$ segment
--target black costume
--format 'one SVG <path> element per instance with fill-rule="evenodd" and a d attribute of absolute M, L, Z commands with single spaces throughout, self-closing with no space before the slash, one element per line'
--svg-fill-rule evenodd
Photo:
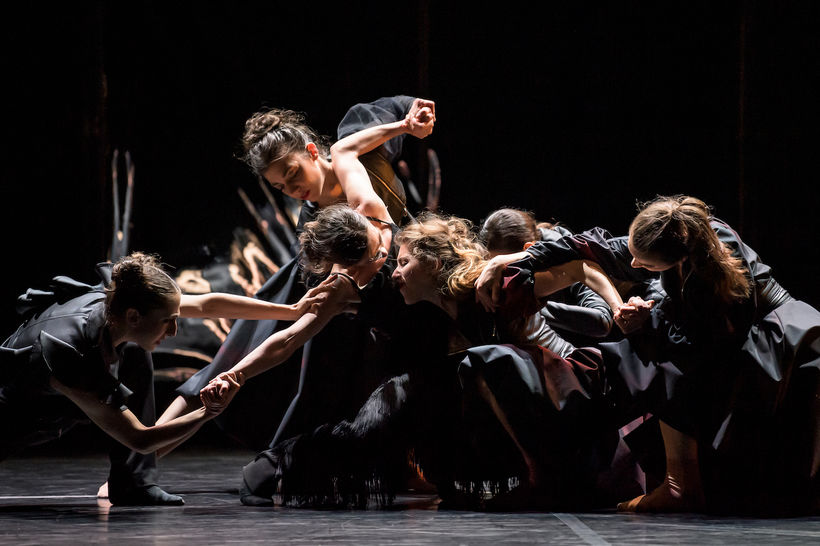
<path fill-rule="evenodd" d="M 469 296 L 460 304 L 455 322 L 439 308 L 424 301 L 409 307 L 424 315 L 424 320 L 414 324 L 412 356 L 416 364 L 406 373 L 391 379 L 375 390 L 354 419 L 325 425 L 272 446 L 243 469 L 243 503 L 252 504 L 269 503 L 279 485 L 285 504 L 366 507 L 369 495 L 377 492 L 380 503 L 389 503 L 402 482 L 409 454 L 426 479 L 435 485 L 444 502 L 452 507 L 476 508 L 482 505 L 484 494 L 507 491 L 515 479 L 527 476 L 521 455 L 478 390 L 475 379 L 480 373 L 494 394 L 520 442 L 543 466 L 546 478 L 538 507 L 571 508 L 613 504 L 611 467 L 619 441 L 617 427 L 609 418 L 600 368 L 600 354 L 593 350 L 577 351 L 565 359 L 540 346 L 498 343 L 519 341 L 520 318 L 535 313 L 539 305 L 532 295 L 532 279 L 525 272 L 511 277 L 505 287 L 505 310 L 499 316 L 488 314 Z M 636 486 L 620 481 L 618 487 Z"/>
<path fill-rule="evenodd" d="M 698 439 L 705 495 L 712 511 L 798 513 L 817 508 L 820 454 L 820 312 L 793 298 L 772 279 L 771 271 L 728 225 L 714 218 L 710 224 L 722 242 L 742 260 L 752 284 L 752 295 L 747 299 L 726 304 L 716 298 L 712 281 L 693 269 L 688 260 L 684 262 L 682 279 L 674 268 L 660 274 L 667 297 L 656 305 L 643 329 L 619 343 L 601 344 L 610 391 L 608 395 L 619 412 L 627 417 L 652 412 L 678 430 Z M 554 242 L 538 242 L 528 250 L 531 257 L 515 265 L 539 271 L 578 258 L 595 260 L 612 279 L 642 281 L 651 273 L 632 267 L 626 237 L 615 238 L 599 228 Z"/>
<path fill-rule="evenodd" d="M 332 319 L 324 329 L 281 365 L 255 378 L 243 387 L 230 406 L 216 420 L 229 434 L 252 448 L 261 449 L 281 439 L 312 428 L 321 423 L 352 416 L 367 396 L 389 373 L 377 370 L 384 362 L 378 354 L 380 341 L 372 334 L 379 328 L 368 324 L 365 316 L 340 315 Z M 187 397 L 198 396 L 200 390 L 214 377 L 232 367 L 271 335 L 289 325 L 287 321 L 240 321 L 236 322 L 213 361 L 177 389 L 178 394 Z M 404 135 L 392 139 L 360 158 L 368 173 L 375 191 L 384 202 L 394 221 L 410 218 L 405 206 L 405 192 L 391 165 L 400 155 Z M 369 127 L 403 119 L 414 101 L 413 97 L 397 96 L 352 106 L 338 127 L 338 137 L 342 138 Z M 256 294 L 257 298 L 284 304 L 297 302 L 306 293 L 301 270 L 296 257 L 281 268 Z M 391 266 L 386 265 L 364 290 L 383 294 L 369 299 L 405 305 L 397 291 L 390 295 L 384 293 L 390 282 Z M 307 202 L 302 207 L 298 227 L 315 218 L 318 208 L 315 203 Z"/>
<path fill-rule="evenodd" d="M 122 410 L 131 409 L 145 426 L 153 425 L 155 420 L 152 359 L 149 353 L 133 343 L 123 344 L 116 348 L 119 361 L 108 366 L 103 358 L 102 347 L 110 341 L 105 324 L 105 286 L 109 285 L 111 264 L 99 264 L 96 269 L 103 281 L 94 287 L 65 277 L 55 277 L 50 291 L 29 290 L 18 299 L 18 310 L 26 320 L 0 347 L 0 427 L 0 458 L 5 458 L 27 447 L 56 439 L 78 423 L 88 423 L 88 419 L 76 405 L 48 385 L 50 375 L 69 387 L 93 393 L 106 404 Z M 112 440 L 110 451 L 109 497 L 114 504 L 131 503 L 135 490 L 144 490 L 155 485 L 157 474 L 155 454 L 141 455 Z"/>

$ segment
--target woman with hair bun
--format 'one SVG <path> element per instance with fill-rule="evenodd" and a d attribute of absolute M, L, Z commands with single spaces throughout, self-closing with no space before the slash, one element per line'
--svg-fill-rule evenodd
<path fill-rule="evenodd" d="M 666 480 L 651 493 L 618 505 L 622 511 L 702 511 L 762 514 L 795 515 L 820 510 L 820 313 L 812 307 L 791 297 L 773 278 L 770 270 L 727 224 L 712 216 L 709 206 L 697 198 L 681 195 L 658 198 L 643 205 L 630 226 L 628 237 L 614 238 L 599 228 L 554 242 L 539 242 L 523 252 L 493 259 L 477 281 L 478 299 L 490 309 L 497 305 L 501 276 L 507 265 L 549 271 L 557 265 L 578 258 L 596 261 L 612 279 L 640 280 L 658 274 L 667 296 L 658 306 L 635 297 L 615 310 L 615 321 L 628 336 L 623 342 L 602 345 L 613 404 L 627 420 L 650 412 L 659 418 L 666 459 Z"/>
<path fill-rule="evenodd" d="M 185 295 L 153 256 L 135 252 L 113 264 L 99 264 L 96 270 L 103 282 L 93 286 L 65 277 L 56 277 L 48 291 L 30 289 L 18 299 L 18 309 L 25 322 L 0 346 L 0 460 L 28 447 L 57 439 L 68 429 L 89 419 L 116 441 L 110 449 L 111 469 L 108 481 L 108 495 L 113 505 L 183 504 L 182 497 L 166 493 L 156 485 L 156 451 L 186 439 L 227 406 L 244 380 L 241 374 L 230 374 L 220 378 L 221 397 L 203 393 L 203 407 L 162 424 L 154 425 L 153 367 L 150 354 L 164 338 L 175 335 L 177 317 L 274 318 L 294 320 L 320 303 L 324 287 L 316 290 L 297 304 L 285 306 L 228 294 Z"/>

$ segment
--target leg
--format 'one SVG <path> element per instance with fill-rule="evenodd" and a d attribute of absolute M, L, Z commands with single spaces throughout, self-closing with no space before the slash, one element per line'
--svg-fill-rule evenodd
<path fill-rule="evenodd" d="M 662 421 L 660 423 L 666 458 L 666 476 L 664 482 L 649 494 L 640 496 L 618 505 L 618 511 L 651 512 L 690 512 L 702 510 L 705 503 L 701 482 L 700 469 L 698 459 L 698 445 L 695 439 L 678 431 Z"/>
<path fill-rule="evenodd" d="M 144 455 L 130 450 L 122 444 L 114 443 L 109 454 L 111 466 L 108 482 L 109 497 L 113 505 L 183 505 L 182 497 L 169 495 L 156 485 L 157 473 L 156 453 Z M 118 372 L 120 380 L 133 391 L 127 405 L 145 426 L 152 426 L 155 421 L 155 412 L 153 382 L 153 366 L 150 354 L 130 342 L 124 349 Z"/>
<path fill-rule="evenodd" d="M 475 380 L 480 396 L 490 407 L 504 429 L 511 438 L 522 457 L 527 468 L 528 474 L 527 480 L 529 487 L 536 488 L 541 485 L 541 472 L 538 465 L 530 452 L 524 448 L 515 432 L 510 424 L 506 414 L 499 404 L 495 396 L 489 387 L 484 377 L 480 372 L 476 372 L 475 376 Z"/>

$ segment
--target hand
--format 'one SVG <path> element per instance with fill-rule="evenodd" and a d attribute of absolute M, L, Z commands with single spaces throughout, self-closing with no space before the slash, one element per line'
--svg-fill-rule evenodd
<path fill-rule="evenodd" d="M 417 138 L 422 139 L 428 136 L 432 133 L 435 122 L 435 102 L 416 98 L 404 121 L 404 125 L 408 132 Z"/>
<path fill-rule="evenodd" d="M 486 311 L 493 312 L 497 309 L 500 303 L 503 275 L 507 265 L 516 259 L 512 255 L 499 255 L 488 261 L 475 283 L 476 301 L 482 304 Z"/>
<path fill-rule="evenodd" d="M 435 102 L 427 99 L 416 98 L 413 103 L 408 113 L 408 117 L 417 118 L 419 122 L 424 123 L 431 117 L 434 122 L 435 118 Z"/>
<path fill-rule="evenodd" d="M 333 277 L 329 277 L 313 288 L 311 288 L 294 306 L 299 317 L 306 313 L 317 313 L 319 308 L 324 301 L 327 300 L 330 294 L 333 290 L 333 285 L 334 281 Z"/>
<path fill-rule="evenodd" d="M 636 331 L 640 329 L 648 318 L 651 310 L 654 305 L 654 300 L 646 301 L 639 297 L 631 297 L 628 302 L 621 305 L 614 313 L 614 320 L 624 334 L 628 334 Z"/>
<path fill-rule="evenodd" d="M 330 313 L 332 316 L 344 312 L 356 313 L 356 304 L 360 303 L 361 299 L 357 289 L 349 279 L 334 273 L 328 277 L 325 282 L 330 281 L 330 287 L 326 301 L 320 307 L 318 314 Z"/>
<path fill-rule="evenodd" d="M 214 416 L 220 414 L 228 405 L 240 388 L 244 383 L 244 373 L 229 371 L 220 374 L 209 382 L 200 392 L 200 397 L 207 414 Z"/>

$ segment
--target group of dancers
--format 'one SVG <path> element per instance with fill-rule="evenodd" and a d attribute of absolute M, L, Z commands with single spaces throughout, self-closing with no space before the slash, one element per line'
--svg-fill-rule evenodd
<path fill-rule="evenodd" d="M 576 510 L 613 507 L 626 511 L 794 515 L 820 512 L 820 312 L 787 294 L 755 252 L 701 200 L 686 195 L 661 196 L 641 206 L 626 236 L 614 237 L 600 227 L 576 234 L 513 207 L 492 211 L 479 227 L 467 219 L 428 212 L 410 214 L 401 180 L 393 170 L 405 135 L 427 138 L 436 123 L 435 102 L 399 95 L 353 106 L 342 121 L 332 147 L 292 111 L 271 109 L 249 118 L 243 140 L 246 164 L 274 188 L 304 202 L 299 220 L 299 256 L 279 269 L 253 298 L 223 294 L 185 295 L 151 255 L 136 253 L 97 268 L 102 281 L 94 286 L 58 276 L 49 290 L 30 290 L 17 301 L 25 322 L 0 347 L 0 454 L 4 458 L 28 446 L 57 438 L 76 423 L 90 419 L 112 437 L 107 494 L 114 505 L 182 504 L 182 498 L 164 491 L 156 484 L 157 460 L 194 434 L 208 420 L 232 411 L 231 402 L 246 396 L 260 375 L 282 365 L 300 367 L 299 385 L 283 416 L 273 410 L 294 387 L 265 383 L 265 392 L 249 399 L 232 422 L 275 424 L 269 443 L 242 469 L 241 502 L 248 505 L 359 507 L 390 504 L 401 491 L 420 488 L 438 493 L 441 508 L 497 510 Z M 150 352 L 175 331 L 178 316 L 239 318 L 214 360 L 178 388 L 177 397 L 156 420 Z"/>

